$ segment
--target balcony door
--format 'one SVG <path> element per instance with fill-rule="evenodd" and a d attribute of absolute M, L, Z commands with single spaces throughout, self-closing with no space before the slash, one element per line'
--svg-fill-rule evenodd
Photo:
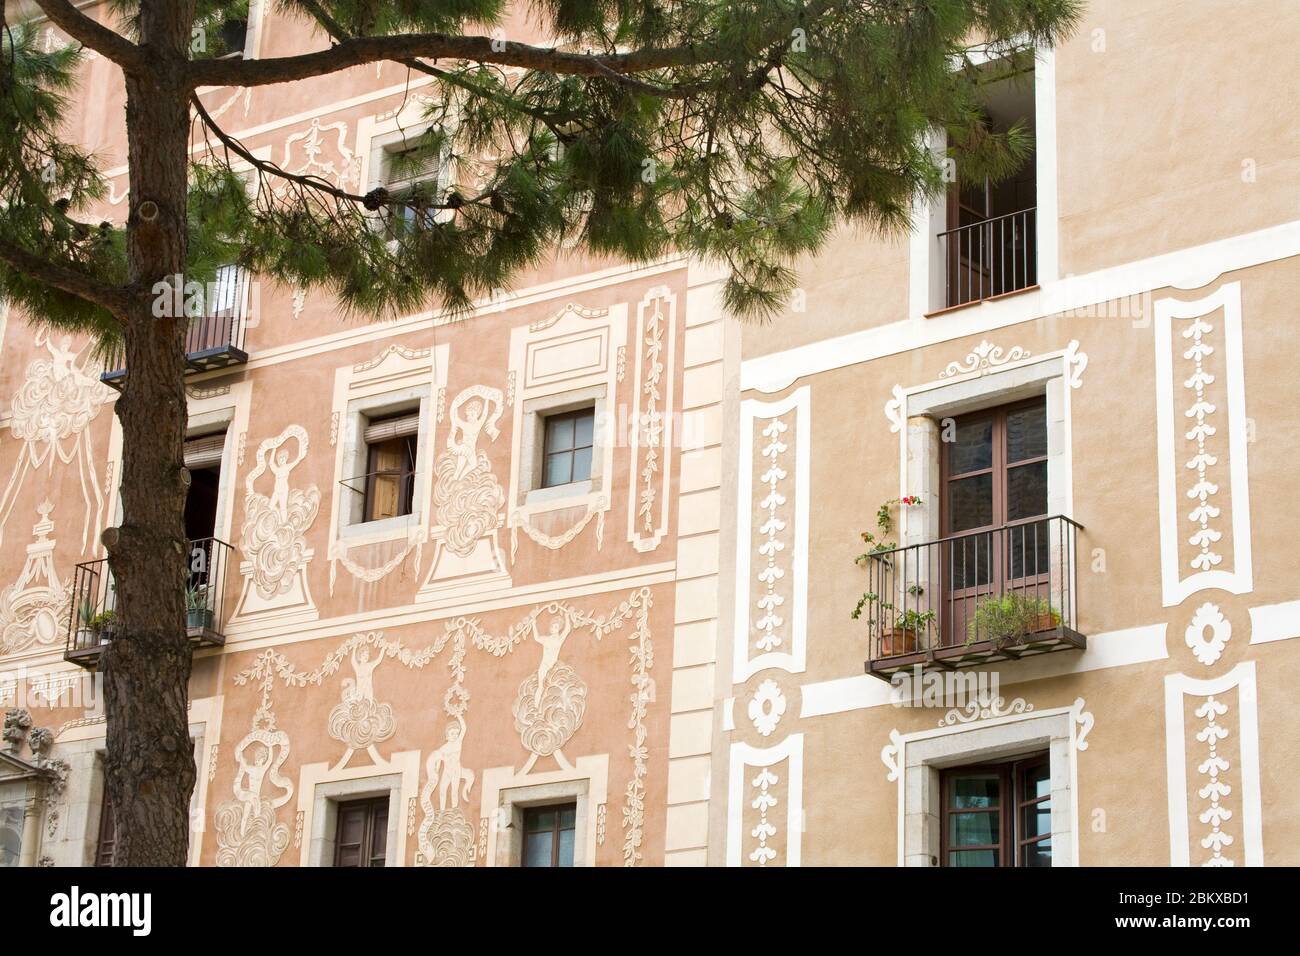
<path fill-rule="evenodd" d="M 964 644 L 972 634 L 975 610 L 981 600 L 1016 592 L 1047 598 L 1050 589 L 1048 511 L 1046 402 L 1041 397 L 958 417 L 942 445 L 942 486 L 941 521 L 945 546 L 942 553 L 944 590 L 941 618 L 943 644 L 949 646 Z"/>

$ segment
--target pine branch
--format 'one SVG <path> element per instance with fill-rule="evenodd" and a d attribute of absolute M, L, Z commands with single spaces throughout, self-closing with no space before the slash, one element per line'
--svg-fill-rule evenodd
<path fill-rule="evenodd" d="M 46 285 L 79 298 L 86 302 L 106 310 L 116 318 L 125 313 L 132 298 L 127 289 L 107 284 L 73 267 L 53 262 L 42 256 L 35 254 L 8 240 L 0 238 L 0 259 L 14 269 Z"/>
<path fill-rule="evenodd" d="M 34 0 L 48 19 L 71 37 L 87 47 L 93 49 L 127 70 L 142 71 L 150 64 L 150 59 L 140 47 L 78 10 L 70 0 Z"/>
<path fill-rule="evenodd" d="M 197 60 L 190 65 L 189 81 L 192 86 L 220 86 L 249 87 L 285 83 L 334 73 L 348 68 L 386 60 L 400 62 L 410 58 L 447 59 L 511 66 L 557 75 L 596 77 L 623 76 L 708 62 L 707 56 L 693 44 L 613 54 L 582 54 L 477 36 L 451 36 L 431 33 L 352 38 L 336 44 L 329 49 L 301 55 L 252 60 Z"/>

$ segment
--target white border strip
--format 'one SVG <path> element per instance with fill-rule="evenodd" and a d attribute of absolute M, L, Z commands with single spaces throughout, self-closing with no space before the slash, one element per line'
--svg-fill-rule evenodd
<path fill-rule="evenodd" d="M 1155 355 L 1162 595 L 1164 607 L 1176 606 L 1198 591 L 1217 588 L 1239 595 L 1253 591 L 1242 335 L 1241 291 L 1240 282 L 1227 283 L 1207 297 L 1191 302 L 1167 298 L 1155 302 Z M 1182 506 L 1177 487 L 1175 383 L 1173 373 L 1173 318 L 1192 319 L 1210 314 L 1223 309 L 1229 467 L 1233 551 L 1231 571 L 1217 569 L 1180 576 L 1178 516 Z"/>
<path fill-rule="evenodd" d="M 739 418 L 735 631 L 733 646 L 733 683 L 740 684 L 762 669 L 776 667 L 791 673 L 802 673 L 806 667 L 806 644 L 808 533 L 810 492 L 811 386 L 804 386 L 780 401 L 766 402 L 751 399 L 742 402 Z M 795 501 L 793 534 L 790 541 L 792 606 L 789 618 L 789 652 L 767 652 L 751 659 L 749 655 L 750 638 L 753 469 L 753 434 L 755 421 L 777 418 L 792 409 L 796 409 L 795 430 L 794 496 Z"/>
<path fill-rule="evenodd" d="M 1199 680 L 1180 673 L 1165 676 L 1165 695 L 1168 803 L 1171 866 L 1190 867 L 1190 840 L 1188 818 L 1186 766 L 1186 733 L 1184 725 L 1184 696 L 1203 698 L 1238 688 L 1238 735 L 1242 834 L 1246 866 L 1263 866 L 1263 860 L 1256 680 L 1255 662 L 1245 660 L 1224 676 L 1206 680 Z"/>

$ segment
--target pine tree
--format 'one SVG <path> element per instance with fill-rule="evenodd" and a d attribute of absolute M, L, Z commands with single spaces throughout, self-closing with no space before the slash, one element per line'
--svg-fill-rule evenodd
<path fill-rule="evenodd" d="M 942 189 L 942 159 L 925 146 L 929 129 L 945 129 L 970 170 L 1007 171 L 1026 154 L 1023 131 L 995 134 L 983 126 L 974 54 L 989 52 L 1012 66 L 1065 36 L 1078 20 L 1080 0 L 534 0 L 529 11 L 559 46 L 549 49 L 503 36 L 506 0 L 279 0 L 279 7 L 313 22 L 329 45 L 317 52 L 255 60 L 221 57 L 225 24 L 248 15 L 248 0 L 113 0 L 113 21 L 102 24 L 67 0 L 7 3 L 0 70 L 0 293 L 42 324 L 91 334 L 107 347 L 122 346 L 129 374 L 116 407 L 123 434 L 122 523 L 102 535 L 118 591 L 117 637 L 104 653 L 108 789 L 118 817 L 116 860 L 120 865 L 181 865 L 185 862 L 195 770 L 186 723 L 190 651 L 183 626 L 186 552 L 183 512 L 189 476 L 183 465 L 185 317 L 157 307 L 188 281 L 207 282 L 229 262 L 283 283 L 320 288 L 362 317 L 407 314 L 432 303 L 462 313 L 563 242 L 636 262 L 678 251 L 729 267 L 725 302 L 736 314 L 764 316 L 779 311 L 796 282 L 791 260 L 816 251 L 834 228 L 847 224 L 885 231 L 906 229 L 914 197 Z M 292 84 L 381 60 L 396 62 L 429 79 L 431 131 L 421 136 L 413 163 L 436 157 L 461 174 L 444 188 L 356 195 L 258 159 L 203 110 L 196 89 Z M 87 49 L 120 68 L 125 79 L 130 201 L 126 222 L 85 221 L 106 188 L 91 154 L 57 135 Z M 72 40 L 52 52 L 37 44 L 41 15 Z M 197 124 L 211 148 L 191 154 L 191 133 Z M 256 189 L 231 170 L 231 163 L 252 165 Z"/>

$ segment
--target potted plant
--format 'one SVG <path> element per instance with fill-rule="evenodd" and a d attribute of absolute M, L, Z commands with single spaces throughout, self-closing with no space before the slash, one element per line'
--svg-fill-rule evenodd
<path fill-rule="evenodd" d="M 210 630 L 215 612 L 209 605 L 208 595 L 209 586 L 205 585 L 190 586 L 186 587 L 187 630 Z"/>
<path fill-rule="evenodd" d="M 115 613 L 112 609 L 101 612 L 90 621 L 90 627 L 97 636 L 101 644 L 109 642 L 112 638 L 115 625 Z"/>
<path fill-rule="evenodd" d="M 968 628 L 967 645 L 988 640 L 996 650 L 1012 642 L 1023 643 L 1026 636 L 1058 627 L 1061 617 L 1045 599 L 1009 591 L 1005 594 L 986 597 L 978 602 Z"/>
<path fill-rule="evenodd" d="M 934 610 L 920 611 L 914 608 L 905 609 L 900 615 L 894 604 L 882 601 L 876 592 L 866 592 L 859 599 L 851 614 L 851 619 L 858 620 L 866 608 L 871 607 L 868 622 L 873 632 L 879 634 L 879 657 L 889 657 L 916 652 L 920 646 L 919 631 L 927 629 L 936 617 Z M 869 549 L 855 558 L 855 563 L 866 568 L 871 561 L 887 566 L 893 565 L 890 553 L 898 548 L 897 543 L 890 539 L 893 529 L 893 510 L 895 506 L 913 506 L 921 504 L 920 496 L 909 495 L 884 501 L 876 511 L 878 533 L 864 532 L 860 536 Z M 914 598 L 919 598 L 925 591 L 919 584 L 912 584 L 906 591 Z"/>
<path fill-rule="evenodd" d="M 91 646 L 98 642 L 98 635 L 94 625 L 96 617 L 95 607 L 92 601 L 87 599 L 82 601 L 77 610 L 78 626 L 76 633 L 76 647 L 81 648 Z"/>

